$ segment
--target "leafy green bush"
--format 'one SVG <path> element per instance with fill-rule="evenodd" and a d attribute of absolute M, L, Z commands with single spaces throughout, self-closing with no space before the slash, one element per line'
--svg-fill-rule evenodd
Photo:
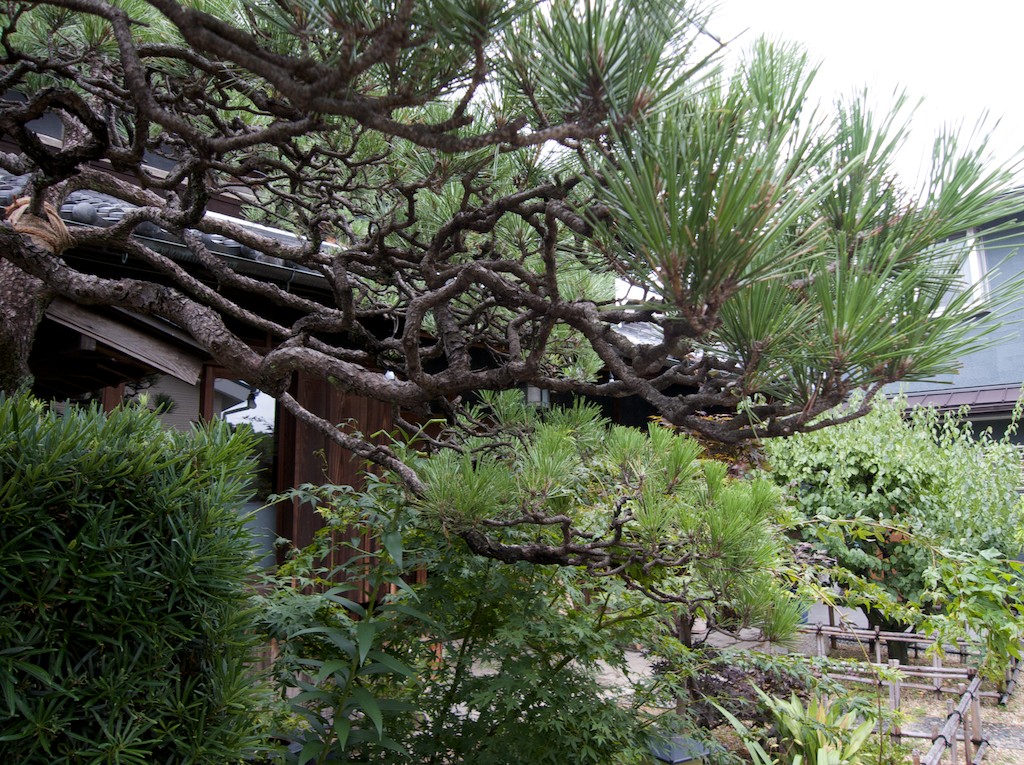
<path fill-rule="evenodd" d="M 327 521 L 310 546 L 296 552 L 267 583 L 258 599 L 260 627 L 277 648 L 271 672 L 290 713 L 278 721 L 278 737 L 296 745 L 293 760 L 317 764 L 337 761 L 341 753 L 359 753 L 361 762 L 375 755 L 393 756 L 395 751 L 405 752 L 401 744 L 392 737 L 395 718 L 416 708 L 397 699 L 403 683 L 419 687 L 415 667 L 404 661 L 407 650 L 395 648 L 410 629 L 416 644 L 428 630 L 429 620 L 409 604 L 411 590 L 401 576 L 413 573 L 419 561 L 406 553 L 402 536 L 407 522 L 401 490 L 369 474 L 367 491 L 357 492 L 351 486 L 299 486 L 282 497 L 311 505 Z"/>
<path fill-rule="evenodd" d="M 726 463 L 704 458 L 702 446 L 692 437 L 656 422 L 646 430 L 610 424 L 594 406 L 582 405 L 538 412 L 516 401 L 514 394 L 483 395 L 473 422 L 494 421 L 496 430 L 485 434 L 480 427 L 462 439 L 464 454 L 447 451 L 431 457 L 419 472 L 426 488 L 418 504 L 425 515 L 447 532 L 471 541 L 484 538 L 499 558 L 586 567 L 595 577 L 614 576 L 653 601 L 675 605 L 678 637 L 688 646 L 693 646 L 692 632 L 698 619 L 717 630 L 735 632 L 743 628 L 758 628 L 767 640 L 783 641 L 792 636 L 800 621 L 803 606 L 786 587 L 785 570 L 790 563 L 786 542 L 776 523 L 783 504 L 779 490 L 762 476 L 750 481 L 730 478 Z M 542 555 L 519 555 L 541 549 Z"/>
<path fill-rule="evenodd" d="M 611 608 L 604 585 L 573 569 L 502 563 L 472 555 L 463 544 L 427 528 L 396 487 L 369 475 L 365 492 L 337 486 L 299 487 L 288 496 L 315 505 L 327 522 L 314 545 L 298 554 L 283 567 L 274 587 L 263 596 L 262 623 L 279 648 L 273 672 L 290 702 L 294 729 L 281 734 L 301 745 L 292 760 L 317 764 L 337 761 L 488 764 L 586 762 L 598 764 L 636 762 L 646 750 L 645 714 L 636 708 L 623 707 L 595 680 L 601 662 L 624 667 L 624 645 L 658 627 L 651 611 Z M 407 583 L 423 567 L 430 571 L 424 583 Z"/>
<path fill-rule="evenodd" d="M 275 674 L 291 696 L 301 747 L 298 762 L 328 763 L 332 755 L 360 762 L 414 762 L 456 762 L 486 764 L 585 762 L 606 764 L 643 761 L 654 706 L 678 703 L 684 715 L 665 714 L 656 727 L 695 728 L 702 722 L 693 711 L 709 686 L 696 681 L 720 669 L 694 629 L 697 621 L 720 633 L 754 626 L 770 639 L 785 640 L 799 623 L 803 604 L 787 589 L 785 540 L 774 522 L 780 493 L 769 481 L 731 480 L 724 464 L 701 459 L 701 447 L 691 439 L 659 424 L 645 431 L 609 425 L 592 406 L 535 411 L 514 394 L 486 395 L 463 431 L 441 433 L 459 446 L 426 458 L 407 452 L 425 490 L 413 499 L 385 479 L 368 476 L 364 492 L 344 487 L 301 487 L 288 496 L 315 506 L 327 521 L 316 546 L 295 556 L 265 600 L 264 627 L 280 648 Z M 607 667 L 626 668 L 626 647 L 642 642 L 673 663 L 673 670 L 613 694 L 598 680 Z M 471 540 L 485 538 L 511 554 L 500 559 L 475 554 Z M 543 555 L 523 558 L 518 552 L 539 549 Z M 427 571 L 425 582 L 411 583 L 417 571 Z"/>
<path fill-rule="evenodd" d="M 872 718 L 861 722 L 853 712 L 844 711 L 841 706 L 826 699 L 811 698 L 805 707 L 802 701 L 794 694 L 787 700 L 768 697 L 762 694 L 763 699 L 772 713 L 776 724 L 778 741 L 784 762 L 804 761 L 808 765 L 852 764 L 862 761 L 858 754 L 870 736 L 875 722 Z"/>
<path fill-rule="evenodd" d="M 254 743 L 254 694 L 248 674 L 251 616 L 245 584 L 253 568 L 252 546 L 237 511 L 247 496 L 250 442 L 219 423 L 187 434 L 165 430 L 153 414 L 140 407 L 124 407 L 107 416 L 96 409 L 70 408 L 62 415 L 25 396 L 0 399 L 0 553 L 4 574 L 0 582 L 0 754 L 13 763 L 207 764 L 237 763 Z"/>
<path fill-rule="evenodd" d="M 734 716 L 725 710 L 721 710 L 740 735 L 755 765 L 854 765 L 868 762 L 864 748 L 870 737 L 875 723 L 875 718 L 859 719 L 856 713 L 844 709 L 843 705 L 813 696 L 805 705 L 794 693 L 788 700 L 772 697 L 755 689 L 772 716 L 777 752 L 769 753 L 755 736 Z"/>
<path fill-rule="evenodd" d="M 465 453 L 445 452 L 433 456 L 419 472 L 426 488 L 418 503 L 422 513 L 445 532 L 471 541 L 483 538 L 508 561 L 523 551 L 545 550 L 529 560 L 580 567 L 594 580 L 612 577 L 659 608 L 668 629 L 651 628 L 645 640 L 659 660 L 661 686 L 673 683 L 679 711 L 700 727 L 720 718 L 703 700 L 713 688 L 703 681 L 718 673 L 719 655 L 708 643 L 707 635 L 757 629 L 763 639 L 782 644 L 794 637 L 806 606 L 790 589 L 794 561 L 777 523 L 784 508 L 780 490 L 764 477 L 744 481 L 729 477 L 726 463 L 703 458 L 703 447 L 692 437 L 659 423 L 650 423 L 647 431 L 610 424 L 596 408 L 578 403 L 570 408 L 537 411 L 508 394 L 484 394 L 461 443 Z M 492 433 L 479 423 L 494 423 Z"/>
<path fill-rule="evenodd" d="M 904 529 L 953 550 L 975 552 L 992 548 L 1012 558 L 1020 549 L 1021 502 L 1016 490 L 1020 477 L 1020 460 L 1012 444 L 996 441 L 986 434 L 975 437 L 969 428 L 950 418 L 941 418 L 931 409 L 916 408 L 906 418 L 902 401 L 880 401 L 867 416 L 843 425 L 765 443 L 772 474 L 779 483 L 789 484 L 799 509 L 806 518 L 869 520 Z M 905 543 L 899 535 L 889 533 L 887 539 L 869 543 L 853 539 L 829 540 L 829 550 L 846 568 L 871 574 L 904 598 L 912 597 L 923 588 L 923 573 L 932 560 L 929 549 Z"/>
<path fill-rule="evenodd" d="M 997 653 L 1015 652 L 1024 628 L 1019 617 L 1016 566 L 1012 560 L 1021 548 L 1022 502 L 1016 491 L 1020 478 L 1020 460 L 1014 445 L 985 433 L 976 437 L 966 425 L 923 408 L 904 414 L 904 402 L 880 400 L 869 415 L 848 423 L 765 443 L 773 478 L 787 487 L 803 519 L 799 525 L 806 539 L 822 544 L 839 565 L 830 572 L 842 578 L 848 594 L 869 607 L 869 618 L 884 628 L 899 629 L 909 622 L 949 639 L 983 637 Z"/>
<path fill-rule="evenodd" d="M 643 697 L 624 688 L 613 692 L 599 681 L 603 668 L 626 669 L 625 646 L 659 629 L 656 609 L 635 608 L 619 598 L 619 582 L 597 581 L 579 569 L 503 563 L 471 555 L 459 544 L 432 563 L 426 585 L 418 592 L 421 608 L 435 620 L 427 648 L 436 647 L 437 654 L 420 656 L 426 680 L 419 688 L 405 688 L 422 713 L 422 723 L 407 729 L 404 737 L 417 762 L 459 762 L 477 765 L 558 765 L 565 762 L 614 765 L 642 762 L 650 716 L 643 708 Z M 446 759 L 436 758 L 435 752 L 450 753 Z M 407 645 L 413 636 L 411 629 L 404 638 Z"/>

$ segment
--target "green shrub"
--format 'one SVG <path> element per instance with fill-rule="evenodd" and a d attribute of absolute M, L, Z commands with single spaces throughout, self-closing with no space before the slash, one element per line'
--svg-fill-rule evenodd
<path fill-rule="evenodd" d="M 291 703 L 293 730 L 281 733 L 302 742 L 298 763 L 464 763 L 468 765 L 544 765 L 564 762 L 622 765 L 646 762 L 646 728 L 651 722 L 639 696 L 630 705 L 597 682 L 598 672 L 605 665 L 626 669 L 624 647 L 661 628 L 655 611 L 614 604 L 624 588 L 614 579 L 596 579 L 575 568 L 502 563 L 474 555 L 459 541 L 432 531 L 394 486 L 368 475 L 366 492 L 335 486 L 303 486 L 288 495 L 315 506 L 327 522 L 315 545 L 292 558 L 263 599 L 263 626 L 278 645 L 274 675 Z M 333 571 L 315 568 L 332 552 L 343 562 Z M 406 583 L 422 567 L 430 572 L 423 584 Z M 323 590 L 328 572 L 340 583 Z"/>
<path fill-rule="evenodd" d="M 801 519 L 798 525 L 806 540 L 820 544 L 837 563 L 827 571 L 841 587 L 845 604 L 864 606 L 871 622 L 887 630 L 903 630 L 908 624 L 945 642 L 983 640 L 986 668 L 998 673 L 1010 655 L 1018 655 L 1024 627 L 1019 564 L 1013 559 L 1019 551 L 1024 505 L 1016 490 L 1020 479 L 1020 461 L 1016 449 L 1006 438 L 997 441 L 989 434 L 974 435 L 967 424 L 924 408 L 904 412 L 905 402 L 877 400 L 870 414 L 844 424 L 765 443 L 773 480 L 788 488 Z M 891 643 L 889 656 L 906 661 L 906 643 Z"/>
<path fill-rule="evenodd" d="M 788 700 L 772 697 L 755 688 L 762 702 L 772 715 L 777 751 L 769 753 L 754 734 L 735 717 L 725 710 L 721 710 L 740 735 L 755 765 L 857 765 L 868 762 L 865 748 L 875 724 L 875 718 L 860 719 L 855 712 L 847 711 L 843 704 L 816 697 L 809 699 L 806 706 L 795 693 Z"/>
<path fill-rule="evenodd" d="M 794 694 L 788 700 L 772 698 L 762 694 L 762 698 L 769 708 L 775 720 L 778 741 L 784 762 L 794 763 L 801 762 L 811 765 L 853 765 L 864 760 L 858 755 L 871 734 L 875 719 L 859 720 L 855 713 L 846 711 L 841 706 L 826 699 L 811 698 L 805 707 L 802 701 Z"/>
<path fill-rule="evenodd" d="M 237 510 L 247 496 L 250 442 L 219 423 L 187 434 L 165 430 L 151 412 L 131 406 L 106 416 L 99 410 L 70 408 L 63 416 L 24 396 L 0 399 L 0 558 L 4 572 L 0 585 L 0 753 L 11 763 L 215 764 L 236 763 L 253 744 L 254 695 L 246 665 L 251 649 L 246 581 L 253 569 L 252 547 Z"/>
<path fill-rule="evenodd" d="M 773 478 L 780 484 L 789 486 L 798 510 L 807 519 L 865 521 L 881 525 L 876 539 L 865 540 L 859 532 L 827 538 L 825 545 L 841 566 L 876 580 L 901 599 L 916 599 L 925 587 L 926 571 L 933 564 L 934 553 L 927 545 L 911 544 L 906 534 L 891 532 L 889 528 L 902 529 L 948 550 L 975 553 L 992 548 L 1009 558 L 1020 552 L 1019 530 L 1024 514 L 1016 489 L 1020 478 L 1020 459 L 1012 443 L 995 440 L 987 433 L 975 437 L 969 427 L 952 418 L 942 418 L 930 409 L 917 408 L 905 416 L 903 401 L 877 401 L 869 415 L 845 424 L 765 443 Z M 814 539 L 821 526 L 806 525 L 808 538 Z"/>

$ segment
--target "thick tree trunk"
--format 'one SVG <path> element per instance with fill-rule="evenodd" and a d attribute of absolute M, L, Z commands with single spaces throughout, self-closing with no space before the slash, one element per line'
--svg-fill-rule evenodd
<path fill-rule="evenodd" d="M 8 261 L 0 258 L 0 391 L 11 393 L 31 385 L 31 376 L 28 361 L 37 329 L 46 307 L 54 295 L 39 279 L 28 274 Z"/>
<path fill-rule="evenodd" d="M 903 632 L 908 628 L 907 624 L 884 616 L 875 611 L 868 609 L 866 614 L 870 627 L 876 627 L 885 632 Z M 907 664 L 909 660 L 909 646 L 907 642 L 886 640 L 887 655 L 890 660 L 894 659 L 899 660 L 901 664 Z"/>

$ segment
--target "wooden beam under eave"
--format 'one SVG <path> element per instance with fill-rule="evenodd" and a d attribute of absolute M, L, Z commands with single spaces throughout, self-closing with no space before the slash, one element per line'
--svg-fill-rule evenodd
<path fill-rule="evenodd" d="M 147 333 L 116 320 L 106 317 L 58 296 L 46 309 L 46 316 L 52 320 L 110 347 L 191 385 L 197 384 L 201 376 L 203 361 L 199 356 L 188 352 L 152 333 Z"/>

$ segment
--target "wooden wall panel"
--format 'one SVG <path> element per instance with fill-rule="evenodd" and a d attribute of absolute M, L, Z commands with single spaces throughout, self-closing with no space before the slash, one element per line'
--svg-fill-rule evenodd
<path fill-rule="evenodd" d="M 278 444 L 278 491 L 305 483 L 319 484 L 330 483 L 360 487 L 362 482 L 360 475 L 366 469 L 363 462 L 314 429 L 298 421 L 287 412 L 281 411 L 277 421 Z M 309 410 L 333 423 L 340 424 L 368 435 L 381 431 L 388 432 L 392 427 L 391 406 L 339 390 L 324 380 L 300 373 L 292 391 L 297 401 Z M 300 547 L 311 542 L 314 535 L 325 523 L 309 506 L 292 506 L 278 508 L 278 533 Z M 329 564 L 338 565 L 342 560 L 332 560 Z"/>

